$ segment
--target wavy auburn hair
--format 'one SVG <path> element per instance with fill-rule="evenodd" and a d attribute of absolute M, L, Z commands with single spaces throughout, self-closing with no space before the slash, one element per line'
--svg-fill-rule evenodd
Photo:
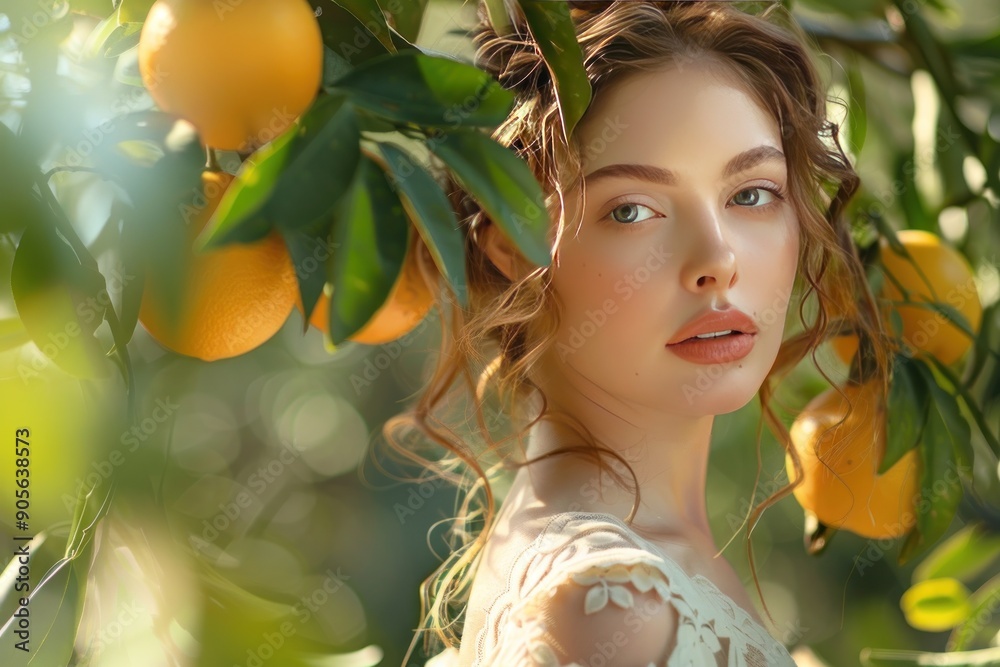
<path fill-rule="evenodd" d="M 801 331 L 786 339 L 758 395 L 766 421 L 795 462 L 796 481 L 775 492 L 750 513 L 746 539 L 751 568 L 753 564 L 750 536 L 763 510 L 792 492 L 802 476 L 802 466 L 790 443 L 787 430 L 770 406 L 777 380 L 808 355 L 813 358 L 822 341 L 848 328 L 858 334 L 866 360 L 866 377 L 887 391 L 893 345 L 879 317 L 843 212 L 860 182 L 838 141 L 838 127 L 826 117 L 826 94 L 803 35 L 781 5 L 774 2 L 755 14 L 726 2 L 568 2 L 595 99 L 623 76 L 707 58 L 724 63 L 780 128 L 789 174 L 788 199 L 799 217 L 801 240 L 796 290 Z M 581 424 L 549 410 L 544 398 L 527 373 L 554 342 L 560 307 L 551 287 L 551 266 L 536 267 L 518 254 L 514 281 L 496 268 L 482 249 L 481 231 L 492 222 L 479 205 L 446 172 L 441 174 L 462 227 L 469 292 L 468 310 L 461 308 L 445 284 L 435 294 L 441 318 L 441 349 L 431 376 L 413 407 L 386 422 L 383 432 L 392 454 L 422 470 L 421 481 L 439 476 L 457 485 L 459 493 L 448 543 L 452 553 L 422 585 L 420 634 L 449 646 L 458 646 L 463 615 L 479 560 L 494 523 L 497 504 L 493 486 L 497 475 L 534 462 L 514 462 L 504 442 L 520 438 L 543 416 L 568 422 L 585 444 L 557 451 L 585 456 L 606 470 L 605 456 L 619 459 L 631 474 L 632 482 L 612 471 L 612 477 L 636 494 L 629 522 L 640 503 L 635 474 L 617 454 L 600 446 Z M 575 137 L 566 144 L 551 75 L 519 9 L 513 6 L 513 26 L 498 35 L 481 3 L 471 39 L 477 48 L 474 62 L 516 95 L 515 107 L 492 137 L 521 156 L 542 186 L 553 225 L 553 255 L 565 230 L 564 194 L 575 191 L 585 198 L 582 185 L 584 148 Z M 478 447 L 436 414 L 439 408 L 455 406 L 457 395 L 472 397 L 476 426 L 485 446 Z M 491 385 L 515 434 L 495 441 L 483 409 Z M 425 277 L 438 284 L 425 247 L 420 248 Z M 524 413 L 540 398 L 541 410 L 530 421 Z"/>

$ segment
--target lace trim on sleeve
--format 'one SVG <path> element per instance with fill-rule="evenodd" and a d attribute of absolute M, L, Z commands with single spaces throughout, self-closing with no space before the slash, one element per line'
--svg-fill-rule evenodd
<path fill-rule="evenodd" d="M 486 620 L 477 637 L 477 655 L 472 667 L 581 667 L 575 663 L 561 666 L 552 648 L 545 641 L 545 627 L 536 611 L 539 604 L 569 580 L 587 588 L 583 613 L 594 614 L 611 604 L 625 610 L 634 607 L 633 589 L 643 594 L 653 590 L 676 610 L 680 619 L 674 648 L 666 667 L 721 664 L 730 667 L 759 667 L 794 664 L 786 650 L 742 609 L 738 607 L 707 578 L 687 575 L 680 565 L 643 547 L 623 524 L 609 521 L 604 515 L 573 513 L 554 516 L 527 549 L 521 553 L 508 572 L 507 585 L 487 611 Z"/>

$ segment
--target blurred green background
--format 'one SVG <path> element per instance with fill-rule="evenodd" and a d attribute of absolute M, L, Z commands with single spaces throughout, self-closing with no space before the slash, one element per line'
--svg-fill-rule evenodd
<path fill-rule="evenodd" d="M 34 428 L 34 525 L 45 537 L 33 552 L 32 571 L 41 575 L 63 556 L 79 491 L 100 482 L 87 510 L 93 513 L 114 481 L 114 506 L 95 527 L 92 560 L 41 597 L 32 609 L 52 611 L 51 651 L 75 665 L 400 665 L 418 621 L 418 586 L 444 555 L 447 521 L 454 513 L 454 493 L 445 486 L 403 484 L 381 473 L 371 460 L 384 422 L 411 402 L 436 360 L 440 324 L 436 313 L 398 342 L 376 348 L 348 343 L 329 353 L 316 329 L 303 334 L 301 315 L 295 310 L 281 332 L 261 348 L 236 359 L 207 363 L 167 353 L 139 328 L 129 346 L 135 375 L 137 426 L 124 426 L 125 387 L 119 376 L 81 382 L 60 371 L 20 329 L 7 283 L 0 297 L 0 376 L 4 437 L 20 422 Z M 831 112 L 845 123 L 842 140 L 866 185 L 850 211 L 856 219 L 878 215 L 894 226 L 934 230 L 952 242 L 970 261 L 987 315 L 988 346 L 997 350 L 1000 222 L 1000 8 L 994 0 L 933 0 L 909 2 L 798 0 L 791 7 L 817 46 L 817 63 L 830 84 Z M 823 665 L 855 665 L 864 646 L 942 651 L 948 633 L 919 632 L 906 623 L 898 603 L 916 564 L 896 565 L 898 545 L 839 533 L 820 557 L 804 553 L 802 508 L 788 498 L 764 514 L 753 536 L 755 562 L 766 599 L 785 643 L 809 645 Z M 134 74 L 134 56 L 76 58 L 97 21 L 43 1 L 28 11 L 9 0 L 0 3 L 0 121 L 14 129 L 30 114 L 42 170 L 67 162 L 108 118 L 153 105 L 141 89 L 120 80 Z M 759 486 L 755 495 L 757 405 L 717 418 L 707 500 L 720 546 L 738 532 L 748 509 L 785 483 L 783 453 L 765 430 Z M 90 173 L 60 173 L 50 179 L 58 200 L 106 275 L 129 279 L 113 251 L 119 238 L 106 227 L 114 189 Z M 473 47 L 464 35 L 474 20 L 474 5 L 430 0 L 417 44 L 471 60 Z M 952 531 L 974 515 L 1000 531 L 1000 484 L 995 459 L 974 428 L 980 506 L 965 500 Z M 783 385 L 778 395 L 786 422 L 827 383 L 811 364 L 802 364 Z M 14 36 L 33 26 L 62 53 L 48 71 L 26 72 Z M 974 387 L 990 425 L 999 423 L 1000 368 L 991 360 Z M 753 590 L 741 532 L 724 553 Z M 17 239 L 0 224 L 0 266 L 9 276 Z M 826 350 L 818 359 L 832 379 L 845 379 L 847 370 Z M 3 498 L 0 544 L 12 543 L 11 500 Z M 0 488 L 7 489 L 14 463 L 5 454 L 0 462 Z M 0 591 L 0 618 L 12 614 L 16 600 Z M 994 561 L 969 584 L 982 583 L 998 567 Z M 3 645 L 4 664 L 23 659 Z M 406 664 L 424 664 L 418 650 Z"/>

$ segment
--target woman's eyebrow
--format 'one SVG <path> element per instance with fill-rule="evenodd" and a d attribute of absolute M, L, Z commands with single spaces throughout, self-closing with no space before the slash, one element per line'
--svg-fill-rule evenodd
<path fill-rule="evenodd" d="M 589 186 L 601 180 L 617 177 L 631 178 L 663 185 L 676 185 L 676 175 L 668 169 L 651 165 L 628 163 L 618 163 L 601 167 L 583 177 Z M 785 156 L 781 150 L 769 145 L 761 145 L 740 153 L 728 161 L 723 170 L 723 178 L 727 178 L 748 170 L 768 161 L 785 161 Z"/>

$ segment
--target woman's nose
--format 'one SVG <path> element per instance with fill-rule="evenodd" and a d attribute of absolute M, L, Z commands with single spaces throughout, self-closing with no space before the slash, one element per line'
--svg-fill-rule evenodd
<path fill-rule="evenodd" d="M 723 223 L 719 216 L 706 208 L 682 223 L 690 234 L 687 257 L 682 270 L 681 279 L 685 288 L 694 293 L 709 291 L 725 291 L 732 287 L 737 279 L 737 269 L 736 254 L 727 239 Z"/>

